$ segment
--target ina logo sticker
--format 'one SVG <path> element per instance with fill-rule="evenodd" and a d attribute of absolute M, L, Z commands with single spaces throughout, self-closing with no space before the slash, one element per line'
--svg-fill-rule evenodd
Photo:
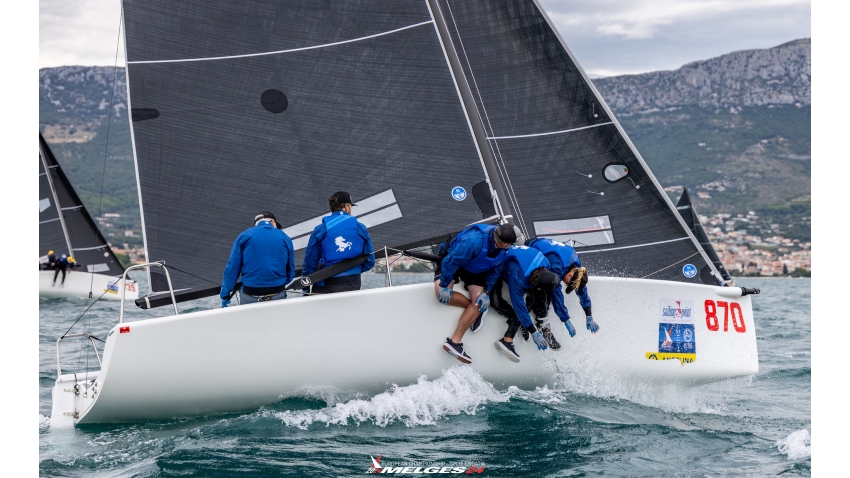
<path fill-rule="evenodd" d="M 691 264 L 687 264 L 683 267 L 682 271 L 683 275 L 687 277 L 688 278 L 693 278 L 697 274 L 697 270 L 695 266 Z"/>
<path fill-rule="evenodd" d="M 453 188 L 451 193 L 453 198 L 458 201 L 462 201 L 466 198 L 467 194 L 464 188 L 459 186 L 457 186 Z"/>

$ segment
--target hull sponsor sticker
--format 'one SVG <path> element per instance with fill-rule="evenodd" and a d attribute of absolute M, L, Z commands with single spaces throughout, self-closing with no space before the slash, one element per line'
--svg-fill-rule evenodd
<path fill-rule="evenodd" d="M 696 360 L 696 337 L 693 316 L 694 309 L 692 300 L 661 298 L 659 304 L 658 346 L 656 351 L 646 353 L 645 358 L 652 360 L 663 360 L 678 359 L 682 364 L 691 363 Z"/>
<path fill-rule="evenodd" d="M 109 282 L 106 289 L 104 289 L 104 292 L 109 294 L 113 294 L 117 295 L 118 293 L 118 287 L 117 285 L 118 281 L 114 282 Z"/>

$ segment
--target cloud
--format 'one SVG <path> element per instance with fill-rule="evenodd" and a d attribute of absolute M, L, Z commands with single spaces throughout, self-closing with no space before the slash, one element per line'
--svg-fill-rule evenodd
<path fill-rule="evenodd" d="M 67 65 L 113 65 L 115 61 L 120 14 L 120 0 L 39 0 L 39 68 Z M 118 46 L 119 64 L 123 64 L 123 38 L 122 43 Z"/>
<path fill-rule="evenodd" d="M 686 63 L 744 49 L 767 48 L 798 38 L 811 37 L 811 0 L 594 0 L 541 0 L 542 5 L 584 68 L 593 76 L 606 76 L 677 68 Z M 39 67 L 67 65 L 112 65 L 115 60 L 121 0 L 39 0 Z M 123 65 L 123 44 L 118 47 L 119 65 Z"/>
<path fill-rule="evenodd" d="M 807 0 L 601 0 L 590 2 L 575 0 L 541 0 L 542 5 L 583 67 L 592 77 L 675 69 L 686 63 L 717 56 L 734 51 L 771 47 L 799 38 L 811 37 L 811 2 Z"/>

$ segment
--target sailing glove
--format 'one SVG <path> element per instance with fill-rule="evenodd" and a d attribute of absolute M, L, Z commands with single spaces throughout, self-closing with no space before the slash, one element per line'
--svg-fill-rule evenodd
<path fill-rule="evenodd" d="M 489 308 L 490 304 L 490 298 L 488 293 L 484 290 L 479 296 L 476 302 L 477 305 L 479 305 L 479 312 L 483 313 Z"/>
<path fill-rule="evenodd" d="M 595 334 L 599 329 L 599 327 L 597 323 L 593 320 L 592 316 L 587 316 L 586 321 L 586 326 L 588 330 Z"/>
<path fill-rule="evenodd" d="M 227 299 L 222 299 L 221 304 L 222 302 L 222 308 L 226 308 L 231 302 L 231 300 Z"/>
<path fill-rule="evenodd" d="M 450 287 L 440 287 L 439 292 L 438 299 L 440 303 L 444 304 L 448 304 L 451 298 L 453 291 Z"/>
<path fill-rule="evenodd" d="M 576 335 L 576 330 L 570 321 L 571 320 L 565 320 L 564 323 L 568 331 L 570 336 L 573 337 Z"/>
<path fill-rule="evenodd" d="M 533 339 L 539 350 L 546 350 L 547 348 L 547 343 L 544 337 L 543 338 L 543 334 L 538 331 L 536 331 L 532 336 Z"/>

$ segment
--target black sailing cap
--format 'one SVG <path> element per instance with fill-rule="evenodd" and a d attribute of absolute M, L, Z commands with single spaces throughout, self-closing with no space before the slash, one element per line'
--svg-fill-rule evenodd
<path fill-rule="evenodd" d="M 357 205 L 352 201 L 349 193 L 342 191 L 338 191 L 329 198 L 329 202 L 337 204 L 351 204 L 353 207 Z"/>
<path fill-rule="evenodd" d="M 282 229 L 282 227 L 277 221 L 275 217 L 272 213 L 267 211 L 264 211 L 259 213 L 255 216 L 254 220 L 255 226 L 258 221 L 259 221 L 263 219 L 268 219 L 275 220 L 276 225 L 278 229 Z"/>
<path fill-rule="evenodd" d="M 496 228 L 495 233 L 500 242 L 510 244 L 516 243 L 517 239 L 516 230 L 515 232 L 514 226 L 509 223 L 500 225 Z"/>
<path fill-rule="evenodd" d="M 553 290 L 560 285 L 560 278 L 553 272 L 544 269 L 540 271 L 538 280 L 535 286 L 543 290 Z"/>

